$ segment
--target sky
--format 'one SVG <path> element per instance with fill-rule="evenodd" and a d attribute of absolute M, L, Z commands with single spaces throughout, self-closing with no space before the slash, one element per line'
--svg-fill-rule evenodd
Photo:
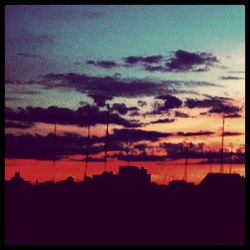
<path fill-rule="evenodd" d="M 139 6 L 109 5 L 6 5 L 5 10 L 5 110 L 6 168 L 25 159 L 25 165 L 43 164 L 53 158 L 52 150 L 58 161 L 81 162 L 86 151 L 87 125 L 91 124 L 91 136 L 90 157 L 95 164 L 101 164 L 104 156 L 107 113 L 106 104 L 110 105 L 108 154 L 110 161 L 119 164 L 123 161 L 140 162 L 141 165 L 151 162 L 152 166 L 159 161 L 181 160 L 184 156 L 185 145 L 189 144 L 190 158 L 203 161 L 211 157 L 218 157 L 221 143 L 222 116 L 225 112 L 224 151 L 230 151 L 232 146 L 234 152 L 243 152 L 245 143 L 245 7 L 241 5 L 198 5 L 192 6 L 178 5 L 143 5 Z M 55 122 L 57 126 L 56 149 L 53 135 Z M 90 113 L 86 106 L 90 104 Z"/>

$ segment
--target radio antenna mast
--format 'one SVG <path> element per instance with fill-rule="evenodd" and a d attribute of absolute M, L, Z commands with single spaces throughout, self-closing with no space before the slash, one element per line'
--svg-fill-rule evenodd
<path fill-rule="evenodd" d="M 110 111 L 110 107 L 108 103 L 107 105 L 107 125 L 106 130 L 105 145 L 105 150 L 104 165 L 104 173 L 106 170 L 107 164 L 107 160 L 108 154 L 107 156 L 108 147 L 109 131 L 109 121 Z"/>
<path fill-rule="evenodd" d="M 224 172 L 224 168 L 223 164 L 224 164 L 223 160 L 224 142 L 224 133 L 225 117 L 225 111 L 223 114 L 222 132 L 221 147 L 221 160 L 220 173 L 222 174 Z"/>
<path fill-rule="evenodd" d="M 85 162 L 85 166 L 84 181 L 87 175 L 88 162 L 89 158 L 90 141 L 90 123 L 89 119 L 90 117 L 89 118 L 90 114 L 90 107 L 91 106 L 87 105 L 87 116 L 88 114 L 87 123 L 87 136 L 86 151 Z"/>

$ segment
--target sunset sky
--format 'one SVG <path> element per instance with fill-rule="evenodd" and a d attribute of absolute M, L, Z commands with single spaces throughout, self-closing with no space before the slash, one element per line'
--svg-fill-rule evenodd
<path fill-rule="evenodd" d="M 86 150 L 87 123 L 91 123 L 91 136 L 90 157 L 93 165 L 103 164 L 105 138 L 107 113 L 106 103 L 110 105 L 109 164 L 112 169 L 112 162 L 119 164 L 123 161 L 140 162 L 140 165 L 151 163 L 152 168 L 158 162 L 183 160 L 184 142 L 193 143 L 190 149 L 198 160 L 207 159 L 206 152 L 220 152 L 222 117 L 225 111 L 225 149 L 229 150 L 231 142 L 235 151 L 245 145 L 245 7 L 240 5 L 190 6 L 159 5 L 155 6 L 87 6 L 77 5 L 73 6 L 35 5 L 24 6 L 10 5 L 5 7 L 5 143 L 6 170 L 14 164 L 17 167 L 24 163 L 28 167 L 35 165 L 43 166 L 53 159 L 54 123 L 57 122 L 57 140 L 56 153 L 57 161 L 67 167 L 67 175 L 73 175 L 73 164 L 81 164 Z M 6 179 L 14 173 L 7 170 Z M 86 104 L 91 104 L 89 116 Z M 29 169 L 30 175 L 38 171 Z"/>

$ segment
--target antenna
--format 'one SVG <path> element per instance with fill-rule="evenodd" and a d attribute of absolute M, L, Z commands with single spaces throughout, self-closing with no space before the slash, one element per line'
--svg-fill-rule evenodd
<path fill-rule="evenodd" d="M 55 121 L 54 128 L 54 141 L 53 156 L 53 164 L 55 167 L 56 159 L 56 131 L 57 133 L 56 128 L 57 130 L 56 125 L 57 125 Z"/>
<path fill-rule="evenodd" d="M 212 157 L 211 156 L 212 150 L 210 150 L 209 153 L 210 153 L 208 157 L 209 157 L 209 162 L 210 164 L 209 169 L 209 173 L 212 173 Z"/>
<path fill-rule="evenodd" d="M 230 160 L 229 173 L 230 175 L 232 172 L 232 163 L 233 149 L 233 144 L 232 143 L 230 144 L 231 148 Z"/>
<path fill-rule="evenodd" d="M 187 183 L 187 173 L 188 159 L 188 144 L 186 144 L 185 149 L 185 172 L 184 179 Z"/>
<path fill-rule="evenodd" d="M 53 138 L 54 136 L 53 151 L 53 168 L 54 166 L 53 171 L 53 182 L 55 182 L 55 178 L 56 172 L 55 174 L 56 159 L 56 142 L 57 136 L 56 138 L 57 129 L 56 125 L 57 125 L 55 121 L 54 128 L 54 134 Z"/>
<path fill-rule="evenodd" d="M 108 154 L 107 156 L 108 146 L 109 130 L 108 131 L 109 127 L 109 121 L 110 111 L 110 107 L 108 103 L 107 105 L 107 124 L 106 131 L 105 146 L 105 151 L 104 166 L 104 173 L 106 170 L 107 164 L 107 160 Z"/>
<path fill-rule="evenodd" d="M 88 117 L 87 122 L 87 137 L 86 152 L 85 162 L 85 166 L 84 181 L 87 175 L 87 171 L 89 156 L 90 140 L 90 124 L 89 119 L 90 111 L 90 107 L 91 106 L 87 105 L 87 113 Z"/>
<path fill-rule="evenodd" d="M 221 148 L 221 160 L 220 173 L 222 174 L 224 172 L 223 159 L 224 144 L 224 132 L 225 118 L 225 111 L 223 114 L 223 120 L 222 129 L 222 133 Z"/>

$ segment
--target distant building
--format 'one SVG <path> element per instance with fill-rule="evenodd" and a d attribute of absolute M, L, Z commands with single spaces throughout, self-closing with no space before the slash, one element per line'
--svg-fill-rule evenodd
<path fill-rule="evenodd" d="M 30 185 L 30 183 L 29 182 L 24 180 L 21 176 L 19 171 L 17 172 L 16 172 L 14 177 L 13 177 L 8 181 L 6 181 L 6 184 L 9 185 L 21 186 L 25 187 Z"/>
<path fill-rule="evenodd" d="M 183 180 L 174 180 L 170 182 L 168 186 L 170 189 L 177 190 L 181 190 L 181 191 L 185 189 L 185 190 L 189 190 L 195 188 L 195 184 L 193 183 L 187 182 Z"/>
<path fill-rule="evenodd" d="M 203 179 L 199 185 L 200 188 L 203 189 L 211 190 L 214 189 L 218 191 L 222 190 L 225 191 L 234 190 L 241 187 L 245 184 L 245 178 L 240 176 L 239 174 L 224 174 L 214 173 L 210 173 Z"/>
<path fill-rule="evenodd" d="M 138 184 L 136 185 L 150 184 L 151 180 L 151 175 L 147 173 L 147 170 L 143 167 L 139 168 L 134 166 L 121 166 L 119 169 L 118 177 L 120 182 L 124 184 L 131 185 Z"/>
<path fill-rule="evenodd" d="M 104 172 L 100 175 L 93 175 L 92 180 L 94 183 L 99 184 L 110 184 L 114 182 L 116 176 L 114 175 L 112 171 L 108 172 L 106 171 Z"/>

